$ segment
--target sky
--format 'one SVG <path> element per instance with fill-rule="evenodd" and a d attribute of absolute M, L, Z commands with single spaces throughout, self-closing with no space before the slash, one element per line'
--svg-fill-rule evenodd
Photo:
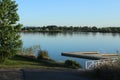
<path fill-rule="evenodd" d="M 120 26 L 120 0 L 16 0 L 16 3 L 18 3 L 18 13 L 20 17 L 20 21 L 19 22 L 23 24 L 25 26 L 43 26 L 50 25 L 67 26 L 89 26 L 106 27 L 114 26 L 116 27 Z"/>

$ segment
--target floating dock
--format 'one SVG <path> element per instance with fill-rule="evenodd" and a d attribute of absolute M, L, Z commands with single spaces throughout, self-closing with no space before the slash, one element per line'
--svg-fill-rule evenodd
<path fill-rule="evenodd" d="M 64 56 L 74 57 L 81 58 L 94 60 L 107 59 L 117 58 L 119 55 L 117 54 L 111 54 L 103 53 L 105 54 L 100 54 L 96 51 L 94 52 L 62 52 L 61 55 Z"/>

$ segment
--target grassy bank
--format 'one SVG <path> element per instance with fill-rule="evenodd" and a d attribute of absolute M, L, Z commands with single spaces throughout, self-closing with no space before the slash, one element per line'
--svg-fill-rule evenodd
<path fill-rule="evenodd" d="M 5 61 L 4 63 L 0 64 L 0 68 L 48 68 L 49 67 L 50 68 L 49 64 L 48 66 L 47 63 L 44 61 L 38 61 L 32 58 L 29 58 L 26 56 L 17 55 L 12 58 Z M 60 67 L 58 66 L 53 66 L 56 67 Z M 51 65 L 52 65 L 52 64 L 51 63 Z"/>
<path fill-rule="evenodd" d="M 42 60 L 44 59 L 40 60 L 39 60 L 35 58 L 29 56 L 17 55 L 12 58 L 5 61 L 4 63 L 0 64 L 0 68 L 75 68 L 74 62 L 68 65 L 64 62 L 58 62 L 51 60 Z M 79 67 L 81 66 L 77 67 L 77 68 L 81 68 Z"/>
<path fill-rule="evenodd" d="M 16 55 L 10 59 L 6 60 L 4 63 L 0 63 L 0 68 L 72 68 L 76 69 L 81 68 L 81 65 L 79 64 L 75 61 L 71 60 L 67 60 L 64 62 L 59 62 L 52 59 L 49 55 L 48 51 L 44 50 L 41 50 L 39 45 L 37 45 L 27 48 L 23 48 L 18 51 L 17 55 Z M 38 51 L 38 55 L 36 56 L 34 52 L 37 51 Z"/>
<path fill-rule="evenodd" d="M 40 68 L 41 63 L 40 63 L 33 61 L 27 60 L 27 59 L 20 56 L 16 56 L 11 59 L 6 60 L 4 63 L 0 64 L 0 68 L 20 68 L 33 67 L 38 67 L 38 64 Z"/>

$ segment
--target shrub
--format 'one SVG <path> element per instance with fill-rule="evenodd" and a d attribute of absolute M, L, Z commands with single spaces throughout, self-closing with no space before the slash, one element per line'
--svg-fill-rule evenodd
<path fill-rule="evenodd" d="M 78 69 L 76 68 L 81 68 L 81 65 L 75 61 L 73 60 L 66 60 L 65 62 L 65 66 L 71 68 Z"/>
<path fill-rule="evenodd" d="M 18 52 L 19 55 L 28 56 L 26 57 L 36 58 L 35 53 L 36 51 L 40 49 L 40 46 L 39 45 L 36 45 L 32 46 L 28 48 L 21 48 Z"/>
<path fill-rule="evenodd" d="M 93 76 L 102 80 L 120 80 L 120 66 L 118 64 L 114 63 L 110 64 L 107 64 L 101 65 L 92 70 L 93 74 Z"/>
<path fill-rule="evenodd" d="M 119 55 L 116 62 L 119 66 L 120 64 L 120 56 Z"/>
<path fill-rule="evenodd" d="M 42 60 L 40 59 L 46 60 L 50 60 L 50 58 L 47 51 L 43 50 L 39 50 L 41 51 L 38 51 L 38 54 L 37 59 Z"/>

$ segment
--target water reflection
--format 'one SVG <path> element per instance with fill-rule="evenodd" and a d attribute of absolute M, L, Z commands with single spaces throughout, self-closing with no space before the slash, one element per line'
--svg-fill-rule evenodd
<path fill-rule="evenodd" d="M 100 33 L 101 35 L 106 36 L 110 36 L 114 37 L 119 36 L 120 38 L 120 33 Z"/>
<path fill-rule="evenodd" d="M 113 36 L 114 37 L 119 36 L 120 38 L 120 33 L 106 33 L 92 32 L 22 32 L 22 34 L 27 35 L 25 34 L 29 35 L 27 34 L 36 35 L 37 34 L 47 36 L 51 36 L 55 37 L 61 35 L 66 36 L 70 36 L 79 35 L 86 36 L 90 35 L 95 36 L 99 34 L 99 35 L 106 36 Z"/>
<path fill-rule="evenodd" d="M 22 34 L 26 35 L 30 34 L 31 35 L 36 35 L 37 34 L 38 35 L 51 36 L 55 37 L 61 35 L 66 36 L 70 36 L 79 35 L 86 36 L 90 35 L 95 36 L 99 33 L 96 32 L 22 32 Z M 104 35 L 104 34 L 103 33 L 103 35 Z"/>

